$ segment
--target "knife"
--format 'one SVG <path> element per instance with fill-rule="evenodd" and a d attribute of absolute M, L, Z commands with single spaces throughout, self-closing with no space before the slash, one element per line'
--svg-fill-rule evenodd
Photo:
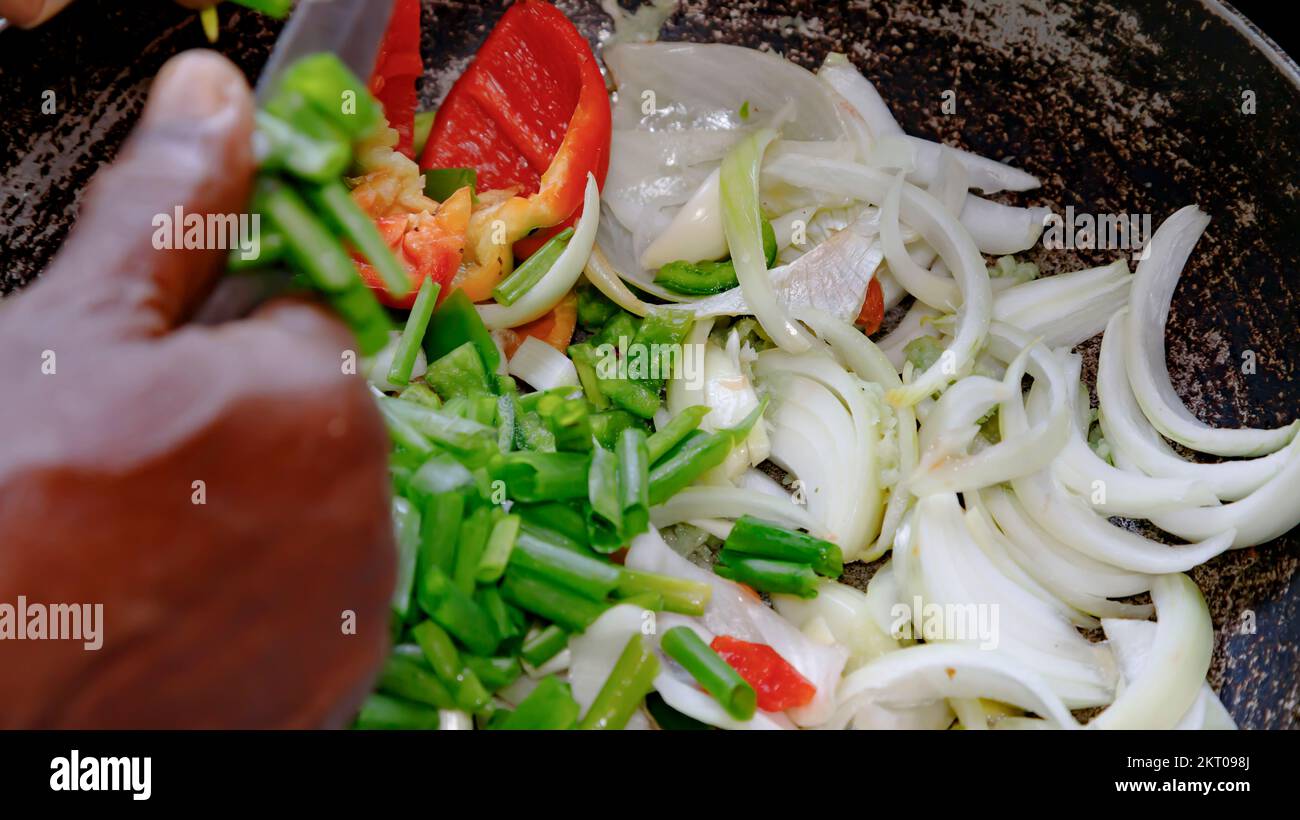
<path fill-rule="evenodd" d="M 283 72 L 300 58 L 318 52 L 334 52 L 359 78 L 368 79 L 373 72 L 380 47 L 391 17 L 394 0 L 299 0 L 287 24 L 277 40 L 272 53 L 257 83 L 256 97 L 260 105 L 273 93 Z M 223 276 L 192 318 L 196 324 L 214 324 L 246 316 L 259 304 L 295 289 L 286 271 L 267 271 L 233 276 Z"/>
<path fill-rule="evenodd" d="M 278 40 L 257 84 L 256 95 L 260 104 L 272 93 L 281 74 L 299 58 L 318 52 L 330 52 L 336 55 L 361 79 L 368 79 L 373 72 L 380 47 L 391 17 L 394 0 L 299 0 Z"/>

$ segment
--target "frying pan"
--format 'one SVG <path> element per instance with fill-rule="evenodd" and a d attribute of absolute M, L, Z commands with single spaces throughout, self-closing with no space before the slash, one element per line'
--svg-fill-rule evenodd
<path fill-rule="evenodd" d="M 1167 339 L 1172 379 L 1191 410 L 1212 424 L 1274 426 L 1291 421 L 1300 405 L 1300 384 L 1295 361 L 1300 349 L 1300 195 L 1292 174 L 1300 159 L 1300 68 L 1233 8 L 1213 0 L 998 0 L 828 3 L 805 0 L 685 0 L 664 26 L 662 39 L 727 42 L 776 51 L 811 69 L 830 51 L 844 52 L 877 84 L 906 130 L 1022 166 L 1042 179 L 1044 188 L 1004 200 L 1087 213 L 1149 214 L 1156 225 L 1181 205 L 1197 203 L 1214 218 L 1175 294 Z M 111 159 L 142 108 L 150 79 L 171 54 L 206 44 L 195 16 L 163 3 L 83 0 L 42 30 L 0 36 L 0 294 L 14 291 L 33 279 L 54 254 L 74 218 L 81 191 L 95 170 Z M 1268 544 L 1227 554 L 1192 572 L 1209 602 L 1217 632 L 1210 681 L 1242 728 L 1300 727 L 1300 578 L 1300 530 Z M 430 107 L 442 98 L 505 5 L 425 0 L 423 103 Z M 270 52 L 279 24 L 226 5 L 219 47 L 254 80 Z M 1048 274 L 1111 262 L 1116 252 L 1038 248 L 1027 255 Z M 559 4 L 595 45 L 609 35 L 613 25 L 596 0 L 564 0 Z M 845 579 L 863 585 L 875 567 L 855 565 Z M 1095 371 L 1097 341 L 1083 345 L 1088 379 Z M 41 113 L 45 92 L 53 92 L 58 112 Z M 1241 365 L 1253 354 L 1254 373 Z"/>

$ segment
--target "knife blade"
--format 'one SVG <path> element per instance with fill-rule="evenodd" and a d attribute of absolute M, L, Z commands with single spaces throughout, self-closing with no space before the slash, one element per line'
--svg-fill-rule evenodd
<path fill-rule="evenodd" d="M 264 102 L 273 91 L 280 75 L 299 58 L 316 52 L 329 52 L 335 54 L 359 77 L 366 81 L 373 72 L 378 52 L 392 14 L 394 0 L 299 0 L 276 44 L 257 84 L 256 95 L 259 103 Z"/>
<path fill-rule="evenodd" d="M 271 56 L 258 81 L 255 95 L 260 104 L 273 93 L 281 74 L 300 57 L 324 51 L 334 53 L 360 78 L 367 81 L 373 72 L 379 49 L 391 17 L 394 0 L 300 0 L 276 43 Z M 223 276 L 192 318 L 196 324 L 216 324 L 248 315 L 255 307 L 275 297 L 296 291 L 291 279 L 286 271 L 271 270 L 233 276 Z"/>

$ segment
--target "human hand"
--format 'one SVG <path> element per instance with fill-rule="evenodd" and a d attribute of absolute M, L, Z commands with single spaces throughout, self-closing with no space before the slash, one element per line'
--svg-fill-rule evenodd
<path fill-rule="evenodd" d="M 71 0 L 0 0 L 0 17 L 19 27 L 30 28 L 43 23 L 61 11 L 70 4 Z M 178 4 L 191 9 L 200 9 L 217 4 L 218 0 L 175 0 Z"/>
<path fill-rule="evenodd" d="M 366 694 L 386 650 L 395 555 L 390 526 L 386 431 L 361 379 L 343 373 L 342 358 L 355 343 L 341 325 L 315 306 L 290 301 L 266 306 L 248 319 L 213 327 L 184 324 L 225 268 L 222 250 L 155 250 L 154 215 L 241 213 L 253 176 L 251 96 L 238 69 L 213 52 L 190 52 L 167 63 L 158 78 L 141 123 L 115 162 L 91 183 L 75 232 L 38 282 L 0 307 L 0 639 L 4 634 L 3 604 L 102 604 L 101 649 L 87 651 L 80 640 L 0 640 L 0 727 L 297 727 L 342 725 Z"/>

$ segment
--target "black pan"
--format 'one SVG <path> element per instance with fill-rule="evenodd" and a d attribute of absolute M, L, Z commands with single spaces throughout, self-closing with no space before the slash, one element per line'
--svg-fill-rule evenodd
<path fill-rule="evenodd" d="M 1168 337 L 1171 372 L 1176 386 L 1194 412 L 1213 424 L 1274 426 L 1292 420 L 1300 403 L 1295 359 L 1300 347 L 1300 190 L 1293 180 L 1300 154 L 1300 69 L 1235 10 L 1213 0 L 990 0 L 962 3 L 925 0 L 847 3 L 689 0 L 667 21 L 663 39 L 726 42 L 773 49 L 812 69 L 832 50 L 844 52 L 878 85 L 906 130 L 1016 163 L 1040 177 L 1045 187 L 1015 200 L 1086 212 L 1150 214 L 1157 223 L 1183 204 L 1197 203 L 1214 218 L 1176 293 Z M 0 39 L 0 293 L 30 282 L 54 253 L 74 216 L 80 192 L 93 172 L 112 157 L 141 108 L 150 78 L 170 55 L 205 44 L 196 18 L 162 3 L 83 0 L 39 33 L 5 32 Z M 1218 633 L 1211 682 L 1243 728 L 1300 727 L 1300 585 L 1296 580 L 1300 535 L 1294 532 L 1275 542 L 1225 555 L 1192 573 L 1208 598 Z M 498 16 L 504 4 L 425 1 L 425 104 L 439 100 Z M 269 53 L 278 25 L 226 5 L 220 48 L 254 79 Z M 1112 261 L 1114 252 L 1038 250 L 1028 257 L 1050 273 Z M 560 2 L 594 44 L 612 29 L 598 2 Z M 955 91 L 956 113 L 945 114 L 940 106 L 946 90 Z M 58 112 L 45 115 L 39 102 L 53 90 Z M 1249 376 L 1240 367 L 1248 350 L 1258 365 Z M 1084 346 L 1090 368 L 1095 363 L 1096 341 Z"/>

